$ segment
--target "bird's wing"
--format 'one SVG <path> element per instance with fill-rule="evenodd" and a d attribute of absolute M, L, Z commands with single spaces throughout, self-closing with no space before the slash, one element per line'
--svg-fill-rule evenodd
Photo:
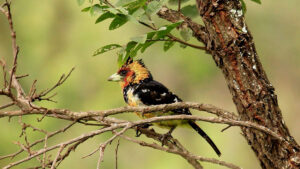
<path fill-rule="evenodd" d="M 177 102 L 181 102 L 182 100 L 177 96 L 171 92 L 162 84 L 156 81 L 151 81 L 144 83 L 140 84 L 138 88 L 135 90 L 134 94 L 137 94 L 142 103 L 146 105 L 151 105 L 168 104 Z M 175 113 L 178 114 L 190 114 L 189 110 L 187 109 L 177 109 L 172 111 Z"/>

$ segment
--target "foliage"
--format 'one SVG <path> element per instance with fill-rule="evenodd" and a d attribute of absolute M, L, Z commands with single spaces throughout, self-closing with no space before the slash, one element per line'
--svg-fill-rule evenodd
<path fill-rule="evenodd" d="M 126 45 L 114 44 L 106 45 L 96 50 L 93 55 L 94 56 L 110 51 L 114 49 L 121 48 L 118 52 L 118 65 L 120 66 L 130 57 L 135 58 L 140 50 L 141 54 L 148 48 L 155 43 L 160 41 L 164 41 L 163 46 L 163 50 L 166 51 L 173 47 L 176 41 L 181 42 L 180 47 L 185 48 L 188 46 L 183 42 L 189 41 L 192 37 L 192 33 L 190 29 L 180 24 L 183 22 L 181 21 L 162 26 L 158 29 L 155 24 L 151 17 L 156 14 L 166 3 L 166 0 L 155 0 L 151 1 L 141 0 L 118 0 L 114 5 L 104 0 L 100 0 L 99 3 L 95 3 L 89 0 L 90 4 L 88 7 L 82 9 L 82 12 L 89 12 L 93 15 L 98 15 L 95 24 L 97 24 L 108 19 L 112 19 L 108 29 L 113 30 L 117 29 L 129 22 L 138 23 L 142 24 L 152 29 L 148 32 L 142 35 L 137 36 L 132 38 Z M 196 5 L 189 4 L 181 8 L 181 12 L 186 16 L 192 18 L 198 16 L 198 11 Z M 171 31 L 175 29 L 176 27 L 179 33 L 183 40 L 179 40 L 171 35 Z M 168 0 L 168 5 L 176 5 L 179 3 L 178 0 Z M 243 10 L 246 11 L 246 5 L 244 0 L 239 0 L 241 1 Z M 84 3 L 84 0 L 77 0 L 78 4 L 81 5 Z M 250 0 L 259 4 L 262 2 L 259 0 Z M 180 3 L 188 2 L 188 0 L 181 0 Z"/>

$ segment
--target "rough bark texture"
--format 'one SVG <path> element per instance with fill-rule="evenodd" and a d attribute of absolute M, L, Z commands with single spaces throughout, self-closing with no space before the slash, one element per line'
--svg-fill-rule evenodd
<path fill-rule="evenodd" d="M 259 60 L 255 47 L 252 36 L 244 20 L 244 15 L 241 8 L 241 4 L 239 0 L 224 1 L 222 0 L 196 0 L 197 6 L 206 28 L 207 36 L 201 40 L 207 47 L 208 52 L 212 54 L 214 60 L 223 73 L 239 114 L 242 120 L 248 120 L 265 126 L 276 132 L 288 141 L 288 145 L 272 138 L 272 136 L 247 128 L 242 128 L 243 133 L 249 144 L 252 148 L 261 163 L 262 168 L 272 169 L 293 168 L 300 168 L 300 159 L 299 146 L 290 134 L 287 127 L 284 122 L 278 103 L 276 94 L 274 92 L 274 88 L 268 79 Z"/>

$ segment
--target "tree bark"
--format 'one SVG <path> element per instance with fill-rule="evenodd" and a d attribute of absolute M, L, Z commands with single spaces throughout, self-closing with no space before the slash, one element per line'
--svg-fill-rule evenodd
<path fill-rule="evenodd" d="M 197 6 L 204 23 L 207 35 L 200 38 L 202 42 L 206 45 L 208 52 L 212 54 L 214 60 L 217 65 L 222 71 L 226 80 L 229 89 L 238 112 L 242 120 L 248 120 L 265 126 L 276 132 L 284 138 L 285 138 L 288 144 L 276 140 L 269 135 L 252 129 L 242 127 L 242 131 L 244 136 L 255 153 L 261 164 L 262 168 L 272 169 L 293 168 L 300 168 L 300 148 L 289 132 L 282 117 L 281 111 L 278 105 L 278 101 L 272 85 L 269 81 L 260 61 L 254 45 L 253 38 L 245 22 L 240 0 L 233 0 L 227 1 L 219 0 L 196 0 Z"/>

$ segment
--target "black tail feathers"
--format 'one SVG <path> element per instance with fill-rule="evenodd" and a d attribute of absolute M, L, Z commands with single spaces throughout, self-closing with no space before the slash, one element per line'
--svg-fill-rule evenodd
<path fill-rule="evenodd" d="M 188 124 L 204 138 L 210 145 L 214 150 L 218 156 L 221 156 L 221 152 L 220 151 L 214 143 L 206 133 L 193 121 L 189 121 Z"/>

